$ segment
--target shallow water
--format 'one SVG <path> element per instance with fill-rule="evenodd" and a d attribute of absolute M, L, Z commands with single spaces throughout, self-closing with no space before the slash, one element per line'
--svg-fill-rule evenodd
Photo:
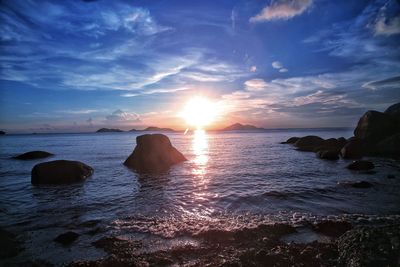
<path fill-rule="evenodd" d="M 167 134 L 175 147 L 183 153 L 189 160 L 172 168 L 168 173 L 161 175 L 139 175 L 125 167 L 122 163 L 132 151 L 135 145 L 136 133 L 72 134 L 36 135 L 9 135 L 0 137 L 0 226 L 18 235 L 26 248 L 21 257 L 50 259 L 54 263 L 67 262 L 75 259 L 96 258 L 101 256 L 101 252 L 94 249 L 90 243 L 107 233 L 142 236 L 150 233 L 169 238 L 174 237 L 173 242 L 193 242 L 177 236 L 191 236 L 202 229 L 212 227 L 237 227 L 253 225 L 260 221 L 294 221 L 298 219 L 316 220 L 318 217 L 364 215 L 371 218 L 400 214 L 400 165 L 398 160 L 371 158 L 376 165 L 375 173 L 362 173 L 350 171 L 344 167 L 351 161 L 341 159 L 333 162 L 316 159 L 314 153 L 296 151 L 291 145 L 278 144 L 292 136 L 318 135 L 324 138 L 343 136 L 347 138 L 352 135 L 351 130 L 342 129 L 332 130 L 272 130 L 263 132 L 197 133 L 184 135 L 180 133 Z M 32 186 L 30 182 L 30 172 L 34 164 L 50 160 L 65 159 L 82 161 L 94 168 L 94 175 L 81 184 L 62 186 Z M 56 236 L 71 229 L 82 234 L 80 241 L 66 252 L 63 247 L 56 245 L 52 241 Z M 14 155 L 31 150 L 44 150 L 57 155 L 49 159 L 26 161 L 9 159 Z M 374 186 L 368 189 L 356 189 L 338 185 L 339 181 L 361 181 L 371 182 Z M 394 179 L 387 179 L 388 174 L 396 175 Z"/>

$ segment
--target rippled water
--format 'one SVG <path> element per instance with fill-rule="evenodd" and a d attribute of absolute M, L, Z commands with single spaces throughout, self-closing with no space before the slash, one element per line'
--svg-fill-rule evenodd
<path fill-rule="evenodd" d="M 190 160 L 175 166 L 166 174 L 155 176 L 138 175 L 121 164 L 134 149 L 136 133 L 75 134 L 31 135 L 8 135 L 0 138 L 0 226 L 17 234 L 25 243 L 26 250 L 24 255 L 28 257 L 40 255 L 46 258 L 56 258 L 67 261 L 76 258 L 95 258 L 100 255 L 90 246 L 90 242 L 107 232 L 137 234 L 153 233 L 168 237 L 174 236 L 181 231 L 190 233 L 213 224 L 229 225 L 233 227 L 253 223 L 257 220 L 286 220 L 302 216 L 311 219 L 320 216 L 340 216 L 344 214 L 393 215 L 400 214 L 400 161 L 373 158 L 376 173 L 361 173 L 349 171 L 344 167 L 350 162 L 342 159 L 334 162 L 317 159 L 313 153 L 295 151 L 292 146 L 279 144 L 289 137 L 313 134 L 326 138 L 343 136 L 347 138 L 352 135 L 350 130 L 273 130 L 264 132 L 230 133 L 210 133 L 200 132 L 184 135 L 180 133 L 168 134 L 174 146 Z M 30 150 L 43 150 L 56 154 L 51 159 L 79 160 L 93 167 L 96 172 L 83 183 L 65 186 L 32 186 L 30 182 L 30 171 L 35 164 L 50 160 L 18 161 L 9 158 L 15 155 Z M 92 231 L 75 247 L 70 248 L 70 253 L 63 258 L 65 251 L 51 242 L 54 237 L 68 230 L 74 230 L 79 232 Z M 368 189 L 356 189 L 338 185 L 338 181 L 362 181 L 371 182 L 374 186 Z M 387 179 L 388 174 L 396 175 L 394 179 Z"/>

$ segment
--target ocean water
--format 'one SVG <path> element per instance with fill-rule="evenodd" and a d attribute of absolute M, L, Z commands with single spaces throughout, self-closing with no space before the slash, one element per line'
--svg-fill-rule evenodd
<path fill-rule="evenodd" d="M 314 153 L 296 151 L 292 146 L 278 143 L 292 136 L 318 135 L 324 138 L 343 136 L 347 138 L 353 136 L 350 129 L 321 130 L 272 130 L 260 132 L 190 133 L 167 133 L 173 145 L 187 157 L 188 161 L 172 167 L 169 172 L 161 175 L 139 175 L 122 164 L 135 147 L 137 133 L 5 135 L 0 138 L 0 227 L 16 234 L 26 248 L 15 261 L 30 259 L 45 259 L 54 263 L 64 263 L 79 259 L 95 259 L 105 255 L 90 244 L 105 235 L 134 236 L 150 240 L 156 237 L 169 241 L 158 246 L 169 246 L 169 242 L 190 242 L 190 236 L 201 230 L 212 227 L 231 228 L 254 225 L 262 221 L 294 222 L 298 220 L 317 220 L 322 217 L 333 218 L 349 218 L 362 216 L 367 219 L 396 216 L 400 214 L 400 162 L 392 159 L 370 158 L 376 165 L 374 172 L 354 172 L 345 168 L 349 160 L 328 161 L 317 159 Z M 33 166 L 38 163 L 56 159 L 79 160 L 93 167 L 95 173 L 83 183 L 63 186 L 31 186 L 30 173 Z M 29 150 L 43 150 L 56 154 L 51 158 L 29 161 L 20 161 L 9 158 Z M 79 242 L 66 249 L 52 241 L 56 236 L 70 230 L 80 233 Z M 373 184 L 373 188 L 357 189 L 337 184 L 345 181 L 367 181 Z M 388 179 L 389 174 L 396 178 Z"/>

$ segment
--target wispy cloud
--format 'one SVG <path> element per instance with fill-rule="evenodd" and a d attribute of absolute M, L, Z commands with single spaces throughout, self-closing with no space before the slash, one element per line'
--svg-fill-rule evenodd
<path fill-rule="evenodd" d="M 132 122 L 140 122 L 141 120 L 139 115 L 135 113 L 131 112 L 126 112 L 119 109 L 110 114 L 111 115 L 106 116 L 106 120 L 111 123 L 115 123 Z"/>
<path fill-rule="evenodd" d="M 288 72 L 288 69 L 284 67 L 282 63 L 279 61 L 273 61 L 275 62 L 271 62 L 273 63 L 271 64 L 273 68 L 278 70 L 280 72 Z"/>
<path fill-rule="evenodd" d="M 259 22 L 275 20 L 287 20 L 299 15 L 303 13 L 312 6 L 313 0 L 279 0 L 267 6 L 262 9 L 260 13 L 250 18 L 250 22 Z"/>

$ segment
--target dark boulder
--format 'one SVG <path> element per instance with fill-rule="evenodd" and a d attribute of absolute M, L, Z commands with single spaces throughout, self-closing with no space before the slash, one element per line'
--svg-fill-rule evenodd
<path fill-rule="evenodd" d="M 124 163 L 126 166 L 135 170 L 140 173 L 157 173 L 164 172 L 170 168 L 172 165 L 188 160 L 174 147 L 173 147 L 168 137 L 162 134 L 147 134 L 136 137 L 136 142 L 137 144 L 132 154 L 128 157 Z"/>
<path fill-rule="evenodd" d="M 321 143 L 325 140 L 317 136 L 306 136 L 298 139 L 294 144 L 298 149 L 298 150 L 305 151 L 314 151 L 315 148 L 321 145 Z"/>
<path fill-rule="evenodd" d="M 341 156 L 346 159 L 357 159 L 362 158 L 365 154 L 365 146 L 364 142 L 355 138 L 352 138 L 340 151 Z"/>
<path fill-rule="evenodd" d="M 326 220 L 313 225 L 313 230 L 317 232 L 325 235 L 331 237 L 335 237 L 335 238 L 340 236 L 349 230 L 352 229 L 352 225 L 348 222 L 344 221 L 340 221 Z"/>
<path fill-rule="evenodd" d="M 399 123 L 400 123 L 400 103 L 399 103 L 392 105 L 386 109 L 384 113 L 391 116 Z"/>
<path fill-rule="evenodd" d="M 370 170 L 374 168 L 375 167 L 373 163 L 369 161 L 363 160 L 362 160 L 353 161 L 353 162 L 347 166 L 348 169 L 353 170 Z"/>
<path fill-rule="evenodd" d="M 354 136 L 369 143 L 374 144 L 396 133 L 397 127 L 395 119 L 390 115 L 381 112 L 375 111 L 367 111 L 359 120 L 358 124 L 354 132 Z"/>
<path fill-rule="evenodd" d="M 77 161 L 59 160 L 54 161 L 46 162 L 38 164 L 34 166 L 31 172 L 31 183 L 36 185 L 37 184 L 65 184 L 79 182 L 84 180 L 88 177 L 92 175 L 93 169 L 89 166 L 81 162 Z"/>
<path fill-rule="evenodd" d="M 301 138 L 297 137 L 290 137 L 290 138 L 285 141 L 287 142 L 282 142 L 288 144 L 293 144 L 299 140 Z"/>
<path fill-rule="evenodd" d="M 326 150 L 332 151 L 336 151 L 338 155 L 339 153 L 342 148 L 346 143 L 337 139 L 333 138 L 328 138 L 330 139 L 323 140 L 320 144 L 320 145 L 314 148 L 314 152 L 323 151 L 328 151 Z"/>
<path fill-rule="evenodd" d="M 31 152 L 27 152 L 14 157 L 13 157 L 14 159 L 25 160 L 29 160 L 45 158 L 49 157 L 54 155 L 54 154 L 44 151 L 29 151 Z"/>
<path fill-rule="evenodd" d="M 74 232 L 70 231 L 62 234 L 61 234 L 54 239 L 54 241 L 61 244 L 66 246 L 72 244 L 80 235 Z"/>
<path fill-rule="evenodd" d="M 338 152 L 336 151 L 326 150 L 321 151 L 317 152 L 317 157 L 321 159 L 334 160 L 338 160 L 339 158 Z"/>
<path fill-rule="evenodd" d="M 6 133 L 7 132 L 1 131 L 0 130 L 0 135 L 5 135 Z"/>
<path fill-rule="evenodd" d="M 396 134 L 391 136 L 381 141 L 375 146 L 375 150 L 376 154 L 384 156 L 400 156 L 400 132 Z"/>

